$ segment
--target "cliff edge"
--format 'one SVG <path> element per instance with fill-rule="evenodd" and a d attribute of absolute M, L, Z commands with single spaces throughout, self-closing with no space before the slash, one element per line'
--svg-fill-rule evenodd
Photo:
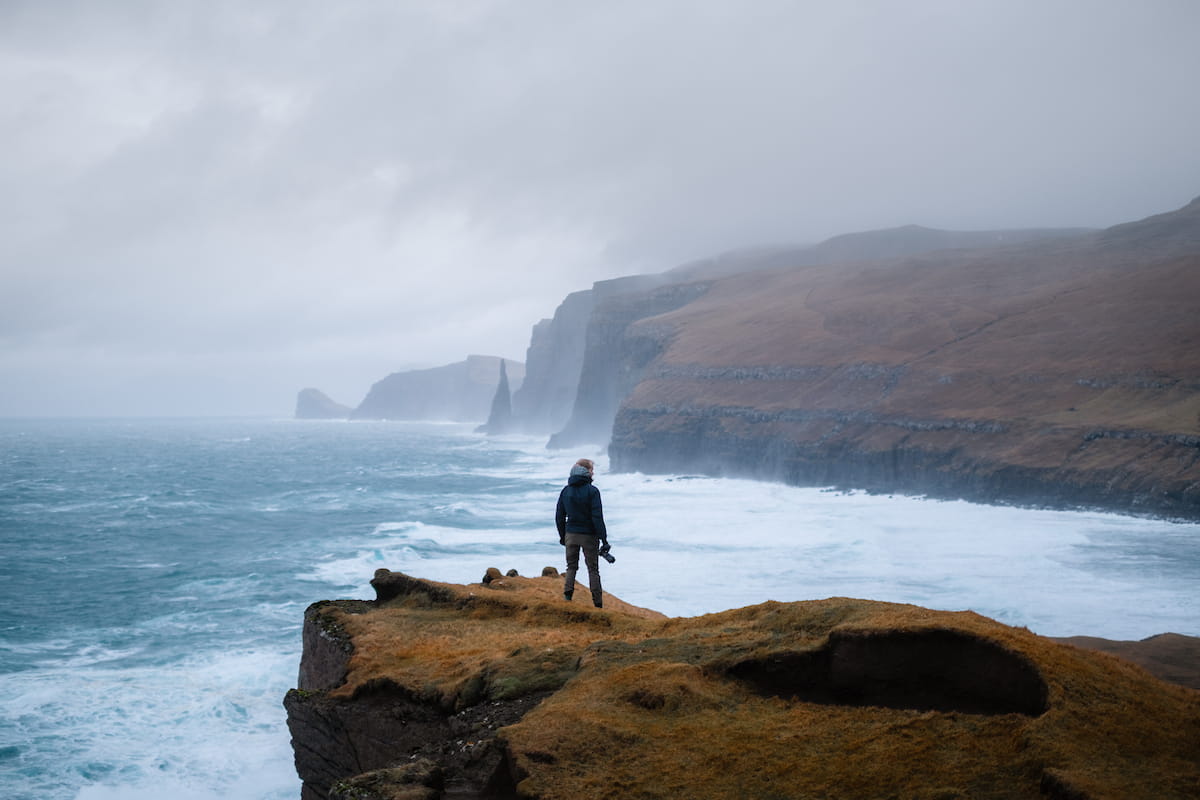
<path fill-rule="evenodd" d="M 491 571 L 479 585 L 445 585 L 379 569 L 373 581 L 377 600 L 317 602 L 306 611 L 299 685 L 284 698 L 304 798 L 677 798 L 883 798 L 1186 798 L 1200 794 L 1200 692 L 1164 682 L 1114 656 L 1053 641 L 978 615 L 843 598 L 759 605 L 700 617 L 670 619 L 607 597 L 604 610 L 561 600 L 561 580 L 550 567 L 541 578 Z"/>

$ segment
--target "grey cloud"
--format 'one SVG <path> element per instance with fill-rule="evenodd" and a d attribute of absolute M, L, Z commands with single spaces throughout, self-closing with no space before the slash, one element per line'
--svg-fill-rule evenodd
<path fill-rule="evenodd" d="M 530 327 L 568 292 L 617 274 L 660 269 L 727 249 L 764 243 L 813 241 L 847 231 L 911 223 L 951 228 L 1111 224 L 1179 206 L 1200 192 L 1200 111 L 1194 98 L 1200 7 L 1190 3 L 964 3 L 625 2 L 303 3 L 8 3 L 0 7 L 0 175 L 9 189 L 0 200 L 0 377 L 38 387 L 0 393 L 0 413 L 34 413 L 100 363 L 128 376 L 142 409 L 153 404 L 155 376 L 244 372 L 245 380 L 221 387 L 224 406 L 286 410 L 299 383 L 320 385 L 348 403 L 374 379 L 406 363 L 448 361 L 491 347 L 521 359 Z M 163 394 L 162 414 L 181 407 L 178 394 Z M 123 394 L 116 378 L 109 405 L 119 411 Z"/>

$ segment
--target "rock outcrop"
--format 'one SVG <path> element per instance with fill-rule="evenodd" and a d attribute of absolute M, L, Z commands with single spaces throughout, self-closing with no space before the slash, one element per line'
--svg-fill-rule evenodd
<path fill-rule="evenodd" d="M 434 368 L 394 373 L 375 383 L 361 403 L 350 416 L 354 419 L 423 420 L 470 422 L 482 422 L 486 420 L 497 389 L 501 358 L 491 356 L 471 355 L 465 361 Z M 524 377 L 524 364 L 508 361 L 508 378 L 511 385 L 519 387 Z"/>
<path fill-rule="evenodd" d="M 373 581 L 378 600 L 321 602 L 306 612 L 300 685 L 284 698 L 305 800 L 330 797 L 511 798 L 537 799 L 622 797 L 789 798 L 817 797 L 1191 798 L 1200 790 L 1200 692 L 1157 680 L 1141 668 L 1104 653 L 1055 642 L 968 612 L 937 612 L 917 607 L 841 598 L 795 603 L 771 603 L 693 618 L 670 619 L 607 597 L 603 611 L 561 599 L 561 579 L 552 573 L 530 579 L 489 569 L 490 582 L 464 586 L 436 583 L 381 569 Z"/>
<path fill-rule="evenodd" d="M 983 250 L 949 250 L 885 262 L 835 263 L 762 270 L 705 281 L 708 290 L 665 313 L 643 316 L 607 332 L 614 345 L 603 379 L 622 390 L 609 449 L 615 470 L 705 473 L 1019 504 L 1084 507 L 1200 519 L 1200 204 L 1199 200 L 1178 211 L 1093 233 Z"/>
<path fill-rule="evenodd" d="M 353 411 L 350 407 L 337 403 L 319 390 L 314 388 L 305 388 L 298 393 L 295 410 L 295 419 L 346 419 L 350 417 Z"/>

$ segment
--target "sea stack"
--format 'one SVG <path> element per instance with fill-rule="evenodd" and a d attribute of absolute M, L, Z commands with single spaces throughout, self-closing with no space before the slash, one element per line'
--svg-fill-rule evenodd
<path fill-rule="evenodd" d="M 512 405 L 511 394 L 504 359 L 500 359 L 500 367 L 499 382 L 492 402 L 491 409 L 487 422 L 478 428 L 476 432 L 482 432 L 492 436 L 510 432 L 512 425 Z"/>

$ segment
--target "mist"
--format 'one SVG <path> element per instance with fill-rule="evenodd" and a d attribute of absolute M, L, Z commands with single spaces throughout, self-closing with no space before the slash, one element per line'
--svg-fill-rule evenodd
<path fill-rule="evenodd" d="M 1200 111 L 1193 85 L 1200 68 L 1200 7 L 1186 2 L 834 3 L 676 1 L 593 5 L 540 2 L 399 3 L 183 2 L 9 2 L 0 7 L 0 172 L 7 190 L 0 197 L 0 415 L 289 415 L 298 389 L 313 385 L 351 406 L 390 371 L 450 363 L 476 352 L 523 361 L 531 327 L 568 293 L 617 275 L 662 271 L 683 262 L 751 245 L 813 243 L 841 233 L 910 224 L 961 230 L 1040 227 L 1103 227 L 1179 207 L 1200 193 Z"/>

